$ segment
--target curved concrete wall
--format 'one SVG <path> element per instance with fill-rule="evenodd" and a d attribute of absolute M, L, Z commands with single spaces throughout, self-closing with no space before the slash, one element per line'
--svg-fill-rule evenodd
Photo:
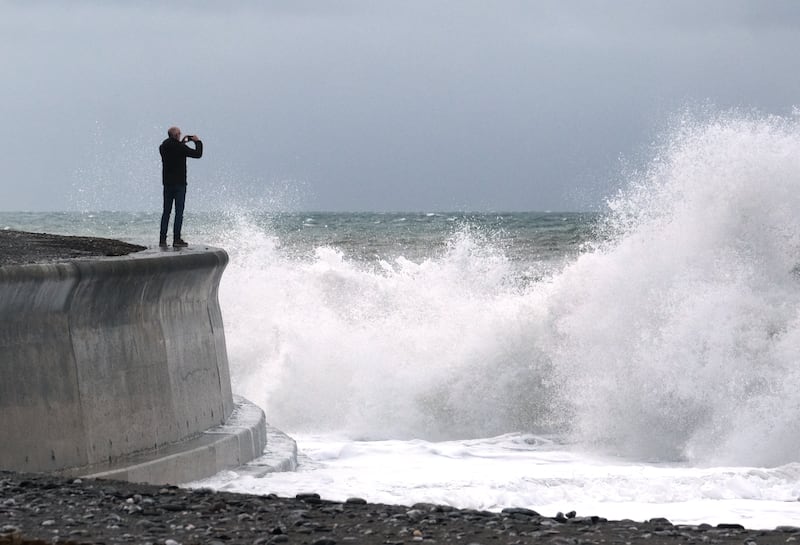
<path fill-rule="evenodd" d="M 137 452 L 151 450 L 190 438 L 225 422 L 233 407 L 222 320 L 217 295 L 219 281 L 228 259 L 224 250 L 206 247 L 174 251 L 148 250 L 127 256 L 49 264 L 0 267 L 0 467 L 23 471 L 53 471 L 106 465 Z"/>

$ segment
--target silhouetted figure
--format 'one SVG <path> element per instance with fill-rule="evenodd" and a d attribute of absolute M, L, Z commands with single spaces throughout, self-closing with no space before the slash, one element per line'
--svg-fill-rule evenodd
<path fill-rule="evenodd" d="M 196 136 L 192 135 L 181 137 L 181 130 L 175 126 L 168 128 L 168 138 L 161 143 L 159 149 L 162 160 L 163 208 L 161 220 L 159 246 L 166 247 L 168 225 L 173 203 L 175 204 L 175 217 L 173 227 L 173 247 L 184 247 L 189 246 L 181 237 L 187 182 L 186 157 L 198 158 L 202 157 L 203 149 L 202 141 Z M 187 140 L 195 143 L 194 149 L 186 145 Z"/>

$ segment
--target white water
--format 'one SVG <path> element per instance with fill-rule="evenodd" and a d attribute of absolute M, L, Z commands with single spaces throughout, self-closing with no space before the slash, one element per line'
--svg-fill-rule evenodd
<path fill-rule="evenodd" d="M 314 490 L 333 500 L 352 496 L 397 503 L 428 501 L 495 509 L 513 505 L 530 507 L 550 516 L 558 510 L 620 518 L 666 516 L 676 522 L 741 522 L 753 528 L 800 523 L 800 432 L 800 280 L 792 271 L 800 259 L 800 129 L 797 119 L 730 117 L 703 123 L 680 122 L 645 171 L 632 174 L 627 187 L 609 203 L 608 241 L 591 249 L 544 281 L 521 288 L 501 252 L 466 235 L 454 239 L 446 255 L 416 263 L 401 259 L 374 267 L 347 261 L 335 250 L 319 247 L 313 259 L 291 259 L 279 251 L 278 239 L 245 223 L 222 242 L 232 256 L 220 290 L 235 390 L 265 407 L 269 422 L 300 438 L 300 446 L 312 460 L 303 471 L 254 480 L 225 473 L 204 484 L 239 490 L 288 493 Z M 550 446 L 524 446 L 519 434 L 554 434 L 559 440 Z"/>
<path fill-rule="evenodd" d="M 327 500 L 342 501 L 355 496 L 374 502 L 409 505 L 419 502 L 453 505 L 464 508 L 496 510 L 511 506 L 529 507 L 548 517 L 574 510 L 580 515 L 599 515 L 614 520 L 645 520 L 663 516 L 675 523 L 692 524 L 737 522 L 751 528 L 772 528 L 784 525 L 800 526 L 800 506 L 796 500 L 800 492 L 800 464 L 792 464 L 773 469 L 734 467 L 695 467 L 673 464 L 649 464 L 587 454 L 542 440 L 527 444 L 535 438 L 512 435 L 480 440 L 437 442 L 395 440 L 360 442 L 327 436 L 298 436 L 299 444 L 306 457 L 299 472 L 271 474 L 262 478 L 244 476 L 228 471 L 191 486 L 208 486 L 230 491 L 288 496 L 308 492 L 318 492 Z"/>

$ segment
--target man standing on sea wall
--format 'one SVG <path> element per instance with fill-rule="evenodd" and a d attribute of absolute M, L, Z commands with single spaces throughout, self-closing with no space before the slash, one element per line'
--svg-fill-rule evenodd
<path fill-rule="evenodd" d="M 189 245 L 181 237 L 187 182 L 187 176 L 186 157 L 201 158 L 203 151 L 202 141 L 195 135 L 187 135 L 181 139 L 181 130 L 174 126 L 168 129 L 168 138 L 161 143 L 159 149 L 162 160 L 163 208 L 161 220 L 159 246 L 166 247 L 168 225 L 173 203 L 175 207 L 175 217 L 173 227 L 173 247 L 185 247 Z M 195 143 L 195 149 L 191 148 L 185 143 L 190 141 Z"/>

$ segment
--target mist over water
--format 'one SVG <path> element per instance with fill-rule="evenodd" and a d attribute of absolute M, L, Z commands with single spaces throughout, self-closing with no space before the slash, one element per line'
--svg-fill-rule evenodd
<path fill-rule="evenodd" d="M 800 133 L 797 119 L 721 116 L 709 122 L 683 120 L 656 151 L 647 168 L 632 174 L 624 189 L 610 201 L 608 213 L 580 251 L 562 252 L 562 259 L 528 260 L 489 231 L 459 224 L 444 236 L 388 253 L 370 246 L 368 232 L 352 240 L 334 240 L 299 251 L 265 225 L 241 217 L 218 241 L 232 256 L 220 290 L 235 390 L 264 406 L 270 422 L 292 433 L 339 433 L 349 438 L 454 439 L 492 436 L 508 432 L 551 433 L 578 445 L 639 460 L 688 461 L 699 464 L 774 465 L 797 461 L 800 384 L 797 361 L 800 333 L 797 263 L 800 208 Z M 309 231 L 325 228 L 311 215 L 304 224 Z M 386 222 L 409 221 L 395 215 Z"/>
<path fill-rule="evenodd" d="M 403 256 L 365 261 L 345 257 L 342 251 L 328 246 L 317 247 L 312 256 L 293 258 L 280 253 L 279 242 L 256 229 L 245 237 L 255 242 L 239 257 L 233 255 L 221 294 L 225 310 L 231 358 L 246 365 L 234 378 L 246 395 L 263 402 L 272 421 L 288 429 L 311 431 L 340 431 L 356 437 L 387 438 L 484 436 L 503 432 L 511 425 L 520 429 L 538 418 L 533 413 L 548 408 L 533 394 L 542 389 L 540 372 L 532 368 L 531 352 L 537 350 L 528 327 L 536 327 L 536 311 L 519 287 L 520 270 L 503 252 L 460 230 L 438 247 L 426 249 L 437 256 L 414 261 Z"/>

